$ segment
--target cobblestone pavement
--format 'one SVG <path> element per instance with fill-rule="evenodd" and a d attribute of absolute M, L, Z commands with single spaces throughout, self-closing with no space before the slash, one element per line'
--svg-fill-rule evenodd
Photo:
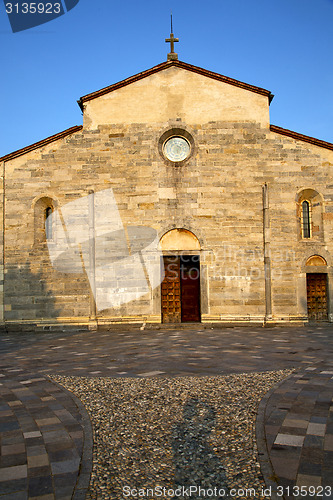
<path fill-rule="evenodd" d="M 47 377 L 55 375 L 95 377 L 149 377 L 210 376 L 295 369 L 293 374 L 264 397 L 258 410 L 257 427 L 258 446 L 267 487 L 272 489 L 271 498 L 298 498 L 308 498 L 333 498 L 326 486 L 333 486 L 333 342 L 333 327 L 329 325 L 294 327 L 264 328 L 260 327 L 208 328 L 198 325 L 184 329 L 161 329 L 142 330 L 131 327 L 98 332 L 6 333 L 0 335 L 1 356 L 0 361 L 0 500 L 37 499 L 41 500 L 85 498 L 90 476 L 92 455 L 90 419 L 80 400 Z M 303 490 L 297 491 L 296 486 L 304 486 Z"/>

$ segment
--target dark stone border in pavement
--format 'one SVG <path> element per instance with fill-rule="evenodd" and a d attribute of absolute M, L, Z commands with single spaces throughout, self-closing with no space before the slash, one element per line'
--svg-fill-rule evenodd
<path fill-rule="evenodd" d="M 64 392 L 68 394 L 70 398 L 74 401 L 78 408 L 82 418 L 83 438 L 83 450 L 79 469 L 77 482 L 74 488 L 72 496 L 72 500 L 84 500 L 88 491 L 92 469 L 93 445 L 93 434 L 91 421 L 88 413 L 85 407 L 79 398 L 63 386 L 52 379 L 50 375 L 45 377 L 49 379 L 51 383 L 58 387 Z"/>

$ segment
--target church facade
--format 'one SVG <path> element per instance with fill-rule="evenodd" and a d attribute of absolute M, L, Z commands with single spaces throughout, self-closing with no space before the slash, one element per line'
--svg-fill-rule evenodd
<path fill-rule="evenodd" d="M 2 170 L 1 223 L 1 321 L 7 328 L 20 326 L 85 325 L 94 328 L 98 325 L 117 323 L 271 323 L 319 321 L 333 321 L 333 144 L 270 125 L 269 105 L 273 96 L 269 91 L 193 66 L 171 57 L 167 61 L 125 80 L 83 97 L 79 101 L 84 123 L 0 158 Z"/>

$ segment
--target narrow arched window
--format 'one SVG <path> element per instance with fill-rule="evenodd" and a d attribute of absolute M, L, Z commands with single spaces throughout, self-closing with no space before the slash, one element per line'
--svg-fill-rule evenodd
<path fill-rule="evenodd" d="M 45 210 L 45 227 L 46 239 L 48 240 L 52 240 L 53 238 L 52 218 L 51 215 L 53 211 L 54 210 L 50 207 L 47 207 Z"/>
<path fill-rule="evenodd" d="M 311 238 L 311 204 L 307 201 L 303 201 L 302 204 L 302 237 L 305 238 Z"/>

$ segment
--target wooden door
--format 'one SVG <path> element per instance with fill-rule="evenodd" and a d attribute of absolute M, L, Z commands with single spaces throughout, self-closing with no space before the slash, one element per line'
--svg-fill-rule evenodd
<path fill-rule="evenodd" d="M 164 256 L 163 261 L 165 276 L 161 286 L 162 314 L 162 323 L 168 323 L 193 322 L 200 322 L 200 265 L 198 256 Z"/>
<path fill-rule="evenodd" d="M 162 307 L 162 323 L 181 323 L 181 318 L 180 275 L 180 259 L 176 256 L 163 256 L 165 275 L 164 279 L 161 285 Z"/>
<path fill-rule="evenodd" d="M 309 320 L 322 321 L 326 321 L 328 318 L 327 293 L 327 274 L 323 273 L 307 273 L 307 300 L 308 316 Z"/>
<path fill-rule="evenodd" d="M 198 256 L 181 256 L 180 261 L 181 294 L 181 318 L 182 322 L 200 322 L 200 268 Z"/>

